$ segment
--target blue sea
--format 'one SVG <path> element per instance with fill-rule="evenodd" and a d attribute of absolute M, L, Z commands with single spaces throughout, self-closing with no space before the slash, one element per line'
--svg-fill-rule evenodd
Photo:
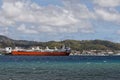
<path fill-rule="evenodd" d="M 0 80 L 120 80 L 120 56 L 55 56 L 57 57 L 53 56 L 0 56 Z"/>

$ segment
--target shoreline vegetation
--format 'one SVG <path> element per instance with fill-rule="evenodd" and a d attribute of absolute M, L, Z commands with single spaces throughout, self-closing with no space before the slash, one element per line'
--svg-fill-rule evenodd
<path fill-rule="evenodd" d="M 0 35 L 0 52 L 2 52 L 2 50 L 6 47 L 13 47 L 11 48 L 20 47 L 24 48 L 28 49 L 27 48 L 39 46 L 42 50 L 43 49 L 47 46 L 50 48 L 55 48 L 53 47 L 62 48 L 60 47 L 64 45 L 71 48 L 71 50 L 72 50 L 70 55 L 120 55 L 120 43 L 115 43 L 110 41 L 102 40 L 80 40 L 82 41 L 78 40 L 70 40 L 56 41 L 40 42 L 35 41 L 19 40 L 14 40 L 9 38 L 5 36 Z"/>

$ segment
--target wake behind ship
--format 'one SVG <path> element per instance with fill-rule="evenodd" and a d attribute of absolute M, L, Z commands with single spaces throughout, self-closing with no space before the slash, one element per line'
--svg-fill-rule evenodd
<path fill-rule="evenodd" d="M 61 49 L 57 49 L 55 46 L 55 49 L 49 49 L 47 46 L 46 49 L 42 50 L 44 49 L 39 49 L 39 47 L 30 49 L 24 49 L 16 48 L 12 50 L 12 48 L 11 47 L 7 47 L 6 50 L 6 55 L 14 55 L 18 56 L 16 55 L 27 56 L 69 56 L 70 52 L 70 48 L 66 48 L 64 47 Z"/>

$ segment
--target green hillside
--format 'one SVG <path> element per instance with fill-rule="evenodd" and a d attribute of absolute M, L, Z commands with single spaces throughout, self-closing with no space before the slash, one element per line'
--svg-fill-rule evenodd
<path fill-rule="evenodd" d="M 7 46 L 15 48 L 14 47 L 16 46 L 21 47 L 28 48 L 32 46 L 39 46 L 41 48 L 45 48 L 47 46 L 51 48 L 57 47 L 58 48 L 59 48 L 63 45 L 65 45 L 71 48 L 71 49 L 80 51 L 83 50 L 120 50 L 120 43 L 115 43 L 110 41 L 100 40 L 81 40 L 83 41 L 75 40 L 71 40 L 57 41 L 42 42 L 31 41 L 21 40 L 14 40 L 7 37 L 1 35 L 0 38 L 0 47 L 2 48 L 9 47 Z"/>

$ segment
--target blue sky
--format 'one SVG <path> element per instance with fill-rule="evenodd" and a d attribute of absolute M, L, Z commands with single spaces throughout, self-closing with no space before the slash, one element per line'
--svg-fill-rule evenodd
<path fill-rule="evenodd" d="M 47 41 L 54 40 L 58 41 L 67 39 L 84 40 L 92 40 L 96 39 L 107 40 L 116 42 L 120 42 L 120 0 L 0 0 L 0 35 L 4 35 L 9 37 L 13 39 L 29 40 L 42 41 Z"/>

